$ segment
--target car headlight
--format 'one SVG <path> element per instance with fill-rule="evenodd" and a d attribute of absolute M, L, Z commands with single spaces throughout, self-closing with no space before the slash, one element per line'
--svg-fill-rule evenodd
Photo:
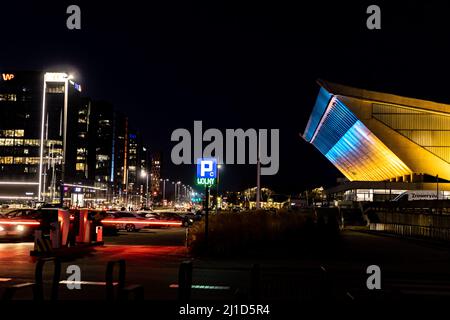
<path fill-rule="evenodd" d="M 188 221 L 192 223 L 193 221 L 193 219 L 188 219 L 190 220 Z"/>
<path fill-rule="evenodd" d="M 17 231 L 21 232 L 25 230 L 25 227 L 22 225 L 18 225 L 16 228 Z"/>
<path fill-rule="evenodd" d="M 0 231 L 4 231 L 4 227 L 0 226 Z"/>

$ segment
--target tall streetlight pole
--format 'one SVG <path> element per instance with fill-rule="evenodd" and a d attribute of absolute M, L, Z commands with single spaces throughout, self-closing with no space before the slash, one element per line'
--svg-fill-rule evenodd
<path fill-rule="evenodd" d="M 174 185 L 174 204 L 176 201 L 176 184 L 173 180 L 172 184 Z"/>
<path fill-rule="evenodd" d="M 217 177 L 216 194 L 216 215 L 218 212 L 218 206 L 219 190 L 220 174 L 220 170 L 222 166 L 223 165 L 219 164 L 217 166 Z"/>
<path fill-rule="evenodd" d="M 176 184 L 177 193 L 176 197 L 176 201 L 179 201 L 181 188 L 180 187 L 181 181 L 178 181 Z"/>
<path fill-rule="evenodd" d="M 169 179 L 161 179 L 159 180 L 163 182 L 163 204 L 165 200 L 165 186 L 166 180 L 168 183 Z"/>
<path fill-rule="evenodd" d="M 141 177 L 145 177 L 146 179 L 146 184 L 145 203 L 146 204 L 145 207 L 148 207 L 148 189 L 149 185 L 148 180 L 149 182 L 148 176 L 149 176 L 147 172 L 145 170 L 141 170 Z"/>

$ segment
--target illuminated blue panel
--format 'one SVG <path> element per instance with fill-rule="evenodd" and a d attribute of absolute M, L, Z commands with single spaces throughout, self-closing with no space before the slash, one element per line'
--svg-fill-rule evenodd
<path fill-rule="evenodd" d="M 359 119 L 325 155 L 350 181 L 358 180 L 359 181 L 382 181 L 394 177 L 409 175 L 413 172 L 365 126 Z"/>
<path fill-rule="evenodd" d="M 358 120 L 354 114 L 342 103 L 339 100 L 335 99 L 332 104 L 326 112 L 321 123 L 315 138 L 311 142 L 314 146 L 320 150 L 322 154 L 326 154 L 347 132 Z"/>
<path fill-rule="evenodd" d="M 315 105 L 313 109 L 303 136 L 306 141 L 310 142 L 325 111 L 332 96 L 329 92 L 322 87 L 319 92 L 316 101 Z"/>

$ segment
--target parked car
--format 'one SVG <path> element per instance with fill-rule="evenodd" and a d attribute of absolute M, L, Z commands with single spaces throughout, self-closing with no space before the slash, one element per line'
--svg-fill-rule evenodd
<path fill-rule="evenodd" d="M 171 221 L 177 221 L 181 222 L 183 226 L 187 227 L 193 223 L 195 221 L 187 214 L 180 214 L 176 212 L 159 212 L 160 220 Z"/>
<path fill-rule="evenodd" d="M 5 213 L 0 216 L 0 238 L 11 238 L 25 240 L 32 240 L 34 237 L 35 230 L 41 226 L 42 221 L 46 216 L 46 215 L 58 209 L 46 208 L 48 209 L 35 209 L 29 208 L 27 209 L 16 209 L 9 212 Z"/>
<path fill-rule="evenodd" d="M 128 232 L 136 232 L 148 226 L 149 225 L 145 223 L 149 220 L 143 217 L 142 217 L 137 213 L 125 211 L 119 211 L 115 212 L 109 212 L 109 217 L 108 217 L 101 221 L 103 225 L 111 224 L 115 225 L 118 230 L 125 230 Z"/>

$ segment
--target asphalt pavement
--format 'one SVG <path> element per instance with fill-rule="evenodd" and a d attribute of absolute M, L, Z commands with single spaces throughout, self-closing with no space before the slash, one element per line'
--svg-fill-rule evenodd
<path fill-rule="evenodd" d="M 117 236 L 105 236 L 105 246 L 91 248 L 88 252 L 63 262 L 63 280 L 68 276 L 65 271 L 69 265 L 78 265 L 81 269 L 81 280 L 86 283 L 81 285 L 81 290 L 69 290 L 65 284 L 60 285 L 60 299 L 105 299 L 105 268 L 109 260 L 126 259 L 126 284 L 142 284 L 145 289 L 145 298 L 153 300 L 174 300 L 177 296 L 178 269 L 180 262 L 188 260 L 194 261 L 192 299 L 213 300 L 236 299 L 236 297 L 247 297 L 250 291 L 250 271 L 255 262 L 261 266 L 261 281 L 265 283 L 262 293 L 269 299 L 284 299 L 314 296 L 317 288 L 323 285 L 323 274 L 326 274 L 327 282 L 334 297 L 345 300 L 370 298 L 374 294 L 365 287 L 368 276 L 366 270 L 369 265 L 376 265 L 380 267 L 382 280 L 382 296 L 389 298 L 407 295 L 413 297 L 447 297 L 450 293 L 450 253 L 447 248 L 433 246 L 406 240 L 351 231 L 342 232 L 341 240 L 330 249 L 324 248 L 323 252 L 317 252 L 312 255 L 303 255 L 301 251 L 275 258 L 250 258 L 242 257 L 238 259 L 224 258 L 193 258 L 189 256 L 185 246 L 185 228 L 179 228 L 145 230 L 137 233 L 120 232 Z M 0 295 L 2 289 L 11 284 L 32 281 L 34 276 L 35 258 L 28 256 L 33 243 L 0 243 Z M 15 298 L 31 299 L 31 292 L 24 292 Z M 45 281 L 51 280 L 51 268 L 45 270 Z"/>

